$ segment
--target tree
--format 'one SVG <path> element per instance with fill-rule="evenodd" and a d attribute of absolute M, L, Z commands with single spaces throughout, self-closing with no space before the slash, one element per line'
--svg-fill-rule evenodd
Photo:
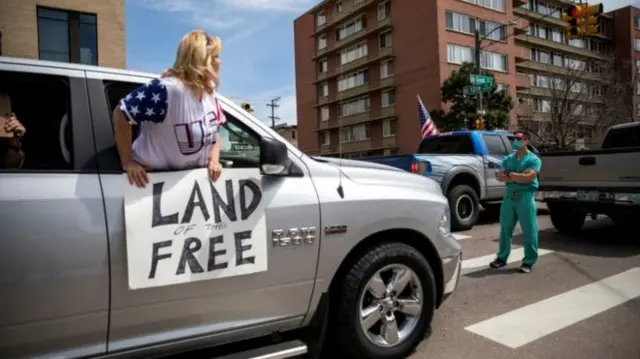
<path fill-rule="evenodd" d="M 518 123 L 521 128 L 532 134 L 533 139 L 538 145 L 560 150 L 574 149 L 576 142 L 579 138 L 597 139 L 610 125 L 628 121 L 633 117 L 633 107 L 630 103 L 635 89 L 635 81 L 629 80 L 629 76 L 623 76 L 626 72 L 616 61 L 573 61 L 570 67 L 563 68 L 548 64 L 546 69 L 533 76 L 534 86 L 528 91 L 537 98 L 526 98 L 530 106 L 541 112 L 540 121 L 525 120 Z"/>
<path fill-rule="evenodd" d="M 439 108 L 431 110 L 430 113 L 439 130 L 444 131 L 463 128 L 474 128 L 477 117 L 476 112 L 477 100 L 477 96 L 465 96 L 463 92 L 463 88 L 470 85 L 470 76 L 474 71 L 474 65 L 470 63 L 464 63 L 457 71 L 453 71 L 449 77 L 445 80 L 441 87 L 441 94 L 442 102 L 449 105 L 447 111 Z M 483 93 L 483 109 L 487 112 L 483 117 L 487 129 L 508 127 L 509 118 L 509 114 L 513 106 L 511 97 L 505 91 L 499 91 L 494 78 L 494 84 L 491 90 L 487 93 Z M 482 74 L 493 78 L 492 74 L 484 72 Z"/>

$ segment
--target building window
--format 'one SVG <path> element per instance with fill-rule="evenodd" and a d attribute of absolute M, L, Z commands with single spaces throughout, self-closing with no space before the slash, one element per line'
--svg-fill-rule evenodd
<path fill-rule="evenodd" d="M 367 98 L 363 98 L 353 101 L 347 102 L 340 104 L 340 116 L 343 117 L 364 113 L 370 110 L 370 100 L 367 96 Z"/>
<path fill-rule="evenodd" d="M 395 104 L 395 90 L 386 90 L 381 93 L 381 107 L 387 107 L 391 106 Z"/>
<path fill-rule="evenodd" d="M 339 64 L 343 65 L 359 59 L 368 56 L 368 50 L 367 41 L 360 43 L 352 46 L 339 53 L 338 60 Z"/>
<path fill-rule="evenodd" d="M 362 125 L 358 125 L 347 127 L 342 128 L 340 134 L 340 141 L 344 143 L 345 142 L 361 141 L 362 140 L 370 139 L 370 124 L 363 124 Z"/>
<path fill-rule="evenodd" d="M 327 39 L 326 34 L 324 34 L 319 36 L 318 35 L 317 44 L 317 49 L 320 50 L 326 48 L 327 44 Z"/>
<path fill-rule="evenodd" d="M 482 51 L 480 57 L 481 63 L 481 67 L 488 70 L 507 72 L 507 55 L 500 54 L 486 51 Z M 458 45 L 448 44 L 447 47 L 447 62 L 460 65 L 465 62 L 474 62 L 474 58 L 473 54 L 474 50 L 468 47 Z"/>
<path fill-rule="evenodd" d="M 637 14 L 634 18 L 634 27 L 638 29 L 640 29 L 640 16 L 637 16 Z"/>
<path fill-rule="evenodd" d="M 380 48 L 382 49 L 393 46 L 392 45 L 392 35 L 391 31 L 388 31 L 381 34 L 380 35 Z"/>
<path fill-rule="evenodd" d="M 509 85 L 505 84 L 497 84 L 497 92 L 503 92 L 508 95 L 509 93 Z"/>
<path fill-rule="evenodd" d="M 330 120 L 329 119 L 329 107 L 327 106 L 323 106 L 322 108 L 321 106 L 319 110 L 320 114 L 320 118 L 322 122 Z"/>
<path fill-rule="evenodd" d="M 326 18 L 325 11 L 323 10 L 319 12 L 318 12 L 316 16 L 316 24 L 318 27 L 324 25 L 326 22 Z"/>
<path fill-rule="evenodd" d="M 383 135 L 384 137 L 388 137 L 395 136 L 396 134 L 396 120 L 387 120 L 383 121 Z"/>
<path fill-rule="evenodd" d="M 637 82 L 636 85 L 636 94 L 639 95 L 640 95 L 640 82 Z"/>
<path fill-rule="evenodd" d="M 640 116 L 640 104 L 637 104 L 636 107 L 636 116 Z"/>
<path fill-rule="evenodd" d="M 640 51 L 640 38 L 635 38 L 635 49 L 636 51 Z"/>
<path fill-rule="evenodd" d="M 336 4 L 336 11 L 337 13 L 341 13 L 343 10 L 343 5 L 341 1 L 338 1 Z"/>
<path fill-rule="evenodd" d="M 325 146 L 330 145 L 330 135 L 329 131 L 324 131 L 320 132 L 320 144 L 321 146 Z"/>
<path fill-rule="evenodd" d="M 326 73 L 328 69 L 328 63 L 326 59 L 325 59 L 318 61 L 318 72 L 321 73 Z"/>
<path fill-rule="evenodd" d="M 321 97 L 327 97 L 329 92 L 328 85 L 327 81 L 323 83 L 318 85 L 318 96 Z"/>
<path fill-rule="evenodd" d="M 49 8 L 37 7 L 38 35 L 39 58 L 43 60 L 77 63 L 92 65 L 98 65 L 97 40 L 97 16 L 94 14 L 88 14 L 71 11 L 58 10 Z"/>
<path fill-rule="evenodd" d="M 497 11 L 504 12 L 505 10 L 505 0 L 462 0 L 465 2 Z"/>
<path fill-rule="evenodd" d="M 447 28 L 451 30 L 468 34 L 473 34 L 478 26 L 481 35 L 489 39 L 499 41 L 504 41 L 506 38 L 506 28 L 501 24 L 477 19 L 471 16 L 454 12 L 448 11 L 446 13 L 446 22 Z"/>
<path fill-rule="evenodd" d="M 336 33 L 336 40 L 341 40 L 346 38 L 360 31 L 364 28 L 364 17 L 360 17 L 339 27 Z"/>
<path fill-rule="evenodd" d="M 381 61 L 380 70 L 380 78 L 385 78 L 391 76 L 395 75 L 394 74 L 393 60 L 387 60 L 382 62 Z"/>
<path fill-rule="evenodd" d="M 639 72 L 640 72 L 640 60 L 636 60 L 636 71 Z"/>
<path fill-rule="evenodd" d="M 368 82 L 368 70 L 360 70 L 360 71 L 347 75 L 343 77 L 338 80 L 338 91 L 342 91 L 350 89 L 359 86 L 363 85 Z"/>
<path fill-rule="evenodd" d="M 378 5 L 378 20 L 380 21 L 386 19 L 391 13 L 391 3 L 390 1 L 386 1 Z"/>

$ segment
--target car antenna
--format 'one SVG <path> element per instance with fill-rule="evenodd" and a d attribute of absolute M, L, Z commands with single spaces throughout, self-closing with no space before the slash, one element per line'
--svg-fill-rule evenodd
<path fill-rule="evenodd" d="M 341 62 L 342 58 L 339 52 L 336 58 L 339 66 L 339 70 L 336 83 L 336 89 L 339 93 L 338 96 L 338 109 L 337 113 L 338 127 L 338 137 L 339 173 L 339 181 L 337 189 L 336 188 L 337 192 L 342 199 L 344 199 L 344 189 L 342 183 L 342 179 L 343 175 L 342 170 L 342 161 L 343 157 L 342 150 L 342 122 L 340 119 L 340 111 L 342 102 L 344 99 L 344 92 L 339 91 L 340 85 L 339 87 L 340 80 L 343 76 L 344 68 Z M 358 9 L 354 7 L 347 16 L 346 14 L 343 18 L 350 16 Z"/>

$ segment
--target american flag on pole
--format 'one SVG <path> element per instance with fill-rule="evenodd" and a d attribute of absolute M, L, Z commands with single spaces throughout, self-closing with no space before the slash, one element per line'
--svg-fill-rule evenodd
<path fill-rule="evenodd" d="M 421 125 L 421 138 L 424 139 L 425 137 L 435 135 L 439 133 L 437 129 L 435 124 L 431 118 L 428 112 L 423 104 L 419 95 L 417 95 L 419 116 Z"/>

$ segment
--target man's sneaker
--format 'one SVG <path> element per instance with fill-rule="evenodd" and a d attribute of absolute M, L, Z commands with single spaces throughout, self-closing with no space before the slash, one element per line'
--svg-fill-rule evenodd
<path fill-rule="evenodd" d="M 532 270 L 532 265 L 522 264 L 520 268 L 520 272 L 523 273 L 530 273 Z"/>
<path fill-rule="evenodd" d="M 500 268 L 506 266 L 507 263 L 498 258 L 495 259 L 495 260 L 490 263 L 490 267 L 493 268 Z"/>

